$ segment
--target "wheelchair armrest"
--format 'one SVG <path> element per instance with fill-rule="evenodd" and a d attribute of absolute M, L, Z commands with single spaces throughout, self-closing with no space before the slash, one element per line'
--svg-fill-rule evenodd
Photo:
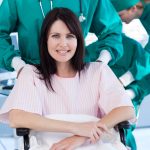
<path fill-rule="evenodd" d="M 30 129 L 26 128 L 17 128 L 16 130 L 16 134 L 19 136 L 23 136 L 24 142 L 24 150 L 29 150 L 30 147 L 29 138 Z M 123 121 L 125 122 L 122 122 L 117 125 L 120 135 L 121 142 L 126 146 L 126 142 L 125 137 L 124 129 L 129 129 L 131 125 L 130 124 L 128 121 Z"/>
<path fill-rule="evenodd" d="M 130 121 L 122 121 L 124 122 L 120 122 L 118 125 L 118 129 L 129 129 L 131 125 L 129 122 Z"/>
<path fill-rule="evenodd" d="M 120 139 L 122 143 L 126 146 L 126 139 L 125 130 L 123 129 L 129 129 L 131 125 L 129 122 L 130 121 L 122 121 L 124 122 L 120 122 L 117 126 L 120 134 Z"/>
<path fill-rule="evenodd" d="M 24 150 L 29 150 L 30 146 L 29 137 L 30 129 L 26 128 L 17 128 L 16 131 L 17 136 L 23 136 L 24 146 Z"/>
<path fill-rule="evenodd" d="M 29 135 L 30 129 L 26 128 L 17 128 L 16 131 L 17 136 L 20 136 Z"/>
<path fill-rule="evenodd" d="M 12 90 L 14 86 L 15 85 L 9 85 L 11 86 L 5 85 L 7 86 L 3 86 L 2 89 L 5 90 Z"/>

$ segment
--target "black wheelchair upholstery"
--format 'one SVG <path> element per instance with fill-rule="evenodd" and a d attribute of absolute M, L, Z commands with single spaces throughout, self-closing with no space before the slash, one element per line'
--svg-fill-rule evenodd
<path fill-rule="evenodd" d="M 30 129 L 26 128 L 17 128 L 16 131 L 17 136 L 23 136 L 24 148 L 24 150 L 29 150 L 30 146 L 29 133 L 30 135 Z M 119 123 L 117 126 L 117 128 L 120 134 L 120 139 L 122 143 L 126 146 L 126 141 L 124 129 L 129 129 L 130 127 L 130 123 L 127 121 L 126 121 Z"/>

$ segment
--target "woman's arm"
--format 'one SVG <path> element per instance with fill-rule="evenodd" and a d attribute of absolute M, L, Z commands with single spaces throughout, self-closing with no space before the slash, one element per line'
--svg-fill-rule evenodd
<path fill-rule="evenodd" d="M 36 131 L 40 131 L 55 132 L 68 132 L 70 133 L 72 128 L 74 127 L 74 124 L 70 122 L 60 121 L 46 118 L 42 116 L 37 114 L 24 111 L 20 110 L 15 110 L 15 109 L 9 112 L 9 116 L 10 126 L 14 128 L 18 128 L 20 127 L 32 129 Z"/>
<path fill-rule="evenodd" d="M 99 138 L 100 137 L 96 135 L 100 135 L 102 132 L 103 131 L 107 131 L 107 128 L 101 124 L 97 122 L 93 122 L 79 123 L 64 121 L 57 120 L 46 118 L 37 114 L 32 113 L 14 109 L 9 112 L 9 116 L 10 126 L 14 128 L 19 128 L 19 127 L 32 129 L 36 131 L 56 132 L 61 132 L 72 133 L 73 135 L 77 135 L 86 137 L 91 138 L 91 139 L 93 142 L 98 140 Z"/>
<path fill-rule="evenodd" d="M 102 118 L 99 122 L 105 125 L 106 125 L 107 128 L 112 128 L 119 123 L 123 121 L 130 120 L 135 118 L 135 112 L 133 107 L 127 106 L 122 106 L 114 109 L 109 113 Z"/>
<path fill-rule="evenodd" d="M 128 120 L 134 118 L 134 109 L 131 107 L 126 106 L 122 107 L 119 107 L 112 110 L 109 114 L 105 116 L 96 124 L 98 128 L 99 126 L 99 125 L 103 124 L 107 126 L 108 128 L 112 128 L 117 124 L 123 121 Z M 63 149 L 74 149 L 80 146 L 86 142 L 87 138 L 79 136 L 71 136 L 73 137 L 69 137 L 62 140 L 57 143 L 56 143 L 52 146 L 50 150 L 54 150 L 58 148 Z M 99 133 L 97 136 L 99 137 L 97 139 L 98 141 L 103 133 L 103 130 L 100 135 Z M 93 143 L 97 141 L 95 139 L 95 141 L 91 139 L 91 140 Z"/>
<path fill-rule="evenodd" d="M 108 66 L 103 64 L 103 69 L 101 72 L 101 77 L 99 89 L 100 93 L 99 105 L 100 111 L 102 108 L 102 112 L 105 112 L 106 115 L 102 118 L 100 122 L 106 125 L 107 128 L 111 128 L 123 121 L 129 120 L 134 118 L 135 116 L 133 105 L 130 98 L 126 93 L 124 88 L 118 80 L 118 79 L 112 71 Z"/>
<path fill-rule="evenodd" d="M 50 150 L 63 149 L 68 150 L 72 150 L 76 149 L 76 148 L 81 146 L 86 142 L 87 138 L 86 137 L 76 136 L 70 136 L 72 137 L 68 137 L 56 143 L 54 143 L 50 149 Z"/>

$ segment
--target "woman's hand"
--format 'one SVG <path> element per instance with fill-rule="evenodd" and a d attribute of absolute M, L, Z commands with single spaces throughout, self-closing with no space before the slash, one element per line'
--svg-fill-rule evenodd
<path fill-rule="evenodd" d="M 87 139 L 86 137 L 76 136 L 72 136 L 67 138 L 66 138 L 62 140 L 57 143 L 53 144 L 51 148 L 49 149 L 52 150 L 73 150 L 78 147 L 79 147 L 84 144 Z"/>
<path fill-rule="evenodd" d="M 90 138 L 91 142 L 94 143 L 98 141 L 103 133 L 106 132 L 108 132 L 108 130 L 106 126 L 99 121 L 97 122 L 90 122 L 82 123 L 78 123 L 74 131 L 72 132 L 76 135 L 84 136 Z"/>

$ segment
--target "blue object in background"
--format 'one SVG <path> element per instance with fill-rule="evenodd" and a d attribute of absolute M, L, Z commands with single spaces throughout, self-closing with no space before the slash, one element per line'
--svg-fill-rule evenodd
<path fill-rule="evenodd" d="M 10 125 L 6 124 L 0 123 L 0 137 L 13 137 L 14 133 L 13 134 L 13 129 L 8 126 Z M 0 109 L 5 100 L 7 96 L 1 95 L 0 93 Z"/>
<path fill-rule="evenodd" d="M 15 33 L 11 34 L 12 45 L 13 44 L 15 48 L 15 50 L 19 49 L 18 46 L 17 37 L 17 33 Z"/>

